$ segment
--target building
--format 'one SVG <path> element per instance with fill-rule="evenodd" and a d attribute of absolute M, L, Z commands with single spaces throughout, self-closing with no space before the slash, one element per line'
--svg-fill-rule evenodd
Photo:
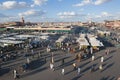
<path fill-rule="evenodd" d="M 105 27 L 112 28 L 114 25 L 114 21 L 105 21 Z"/>
<path fill-rule="evenodd" d="M 8 27 L 11 26 L 22 26 L 22 22 L 6 22 L 8 23 L 4 23 L 4 26 Z"/>
<path fill-rule="evenodd" d="M 15 26 L 24 26 L 25 25 L 25 21 L 23 17 L 22 16 L 21 21 L 17 21 L 9 22 L 4 23 L 5 28 L 6 27 Z"/>
<path fill-rule="evenodd" d="M 120 20 L 116 20 L 115 22 L 114 20 L 114 27 L 118 28 L 119 27 L 120 29 Z"/>
<path fill-rule="evenodd" d="M 116 20 L 112 21 L 105 21 L 105 26 L 109 28 L 120 28 L 120 20 Z"/>

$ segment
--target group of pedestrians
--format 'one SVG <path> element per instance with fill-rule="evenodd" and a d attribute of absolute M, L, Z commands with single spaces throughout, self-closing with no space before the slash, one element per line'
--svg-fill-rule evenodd
<path fill-rule="evenodd" d="M 24 64 L 23 62 L 23 64 L 20 69 L 21 69 L 22 72 L 26 72 L 27 70 L 30 66 L 31 60 L 29 56 L 27 56 L 25 62 Z M 20 73 L 19 75 L 20 70 L 14 69 L 13 70 L 13 76 L 14 80 L 21 78 L 20 77 Z M 51 64 L 51 68 L 52 70 L 54 65 L 52 64 Z M 40 52 L 39 57 L 43 57 L 40 55 L 42 55 Z M 33 52 L 35 51 L 31 50 L 32 53 L 35 53 Z M 45 60 L 46 62 L 46 57 Z"/>
<path fill-rule="evenodd" d="M 102 55 L 100 59 L 99 69 L 102 70 L 103 68 L 104 57 Z M 91 71 L 94 71 L 95 69 L 94 63 L 91 68 Z M 93 55 L 92 58 L 92 63 L 95 59 L 95 55 Z"/>
<path fill-rule="evenodd" d="M 94 72 L 95 70 L 95 63 L 94 65 L 95 58 L 95 53 L 94 55 L 91 47 L 91 56 L 92 54 L 91 58 L 92 60 L 90 61 L 94 63 L 93 64 L 91 67 L 91 72 Z M 104 56 L 101 56 L 100 58 L 100 62 L 98 68 L 99 70 L 103 70 L 103 68 Z M 77 71 L 77 73 L 80 74 L 81 72 L 81 68 L 79 66 L 78 68 L 75 62 L 72 64 L 74 72 L 76 69 Z M 50 69 L 54 71 L 55 70 L 54 67 L 54 63 L 53 54 L 52 52 L 52 56 L 50 64 Z M 78 58 L 81 58 L 81 55 L 79 53 L 77 56 L 76 54 L 76 59 L 78 62 L 82 61 Z M 65 75 L 63 74 L 65 74 L 65 69 L 63 67 L 61 70 L 61 74 Z M 109 50 L 108 48 L 105 52 L 105 55 L 108 55 L 109 54 Z M 62 65 L 64 65 L 65 60 L 64 59 L 60 60 L 62 61 Z M 79 60 L 81 61 L 78 61 Z"/>
<path fill-rule="evenodd" d="M 76 63 L 71 64 L 73 65 L 73 71 L 74 71 L 78 70 L 77 71 L 78 76 L 81 72 L 81 68 L 76 66 Z M 65 75 L 65 69 L 63 67 L 61 73 L 63 75 Z"/>
<path fill-rule="evenodd" d="M 106 58 L 104 57 L 108 55 L 110 51 L 109 50 L 108 48 L 106 51 L 105 49 L 105 56 L 103 56 L 100 57 L 99 69 L 102 70 L 103 70 L 103 66 L 104 58 Z M 95 54 L 93 54 L 91 58 L 92 58 L 92 62 L 94 62 L 95 58 Z M 91 68 L 91 71 L 94 71 L 94 66 L 95 68 L 94 63 Z"/>
<path fill-rule="evenodd" d="M 101 55 L 101 59 L 99 69 L 102 70 L 103 69 L 103 65 L 104 59 L 106 55 L 107 56 L 110 52 L 109 48 L 108 50 L 107 48 L 105 51 L 105 56 L 102 56 Z"/>
<path fill-rule="evenodd" d="M 51 55 L 50 65 L 49 65 L 51 70 L 54 71 L 55 71 L 54 60 L 54 56 L 52 52 Z M 81 68 L 76 66 L 78 65 L 74 62 L 72 65 L 73 67 L 73 71 L 77 71 L 78 76 L 80 73 L 81 75 Z M 100 61 L 99 69 L 102 70 L 103 68 L 104 56 L 101 56 Z M 18 70 L 15 70 L 13 71 L 14 75 L 14 79 L 16 79 L 20 77 L 17 75 L 19 75 L 17 71 Z M 95 54 L 93 54 L 92 48 L 91 50 L 91 55 L 92 53 L 91 60 L 92 62 L 95 61 Z M 81 55 L 79 54 L 78 53 L 76 61 L 78 58 L 78 62 L 82 61 L 81 60 Z M 66 72 L 65 68 L 62 68 L 61 70 L 61 74 L 64 75 L 65 75 L 65 70 Z M 30 59 L 28 56 L 26 59 L 26 63 L 29 64 L 30 64 Z M 92 64 L 91 71 L 94 71 L 95 70 L 95 66 L 93 65 Z M 63 62 L 60 64 L 64 65 L 65 61 L 64 57 L 61 61 Z M 105 50 L 105 54 L 108 55 L 109 54 L 109 50 L 107 50 L 107 53 Z M 32 51 L 31 51 L 32 53 L 34 52 Z M 41 54 L 38 55 L 41 56 Z"/>
<path fill-rule="evenodd" d="M 53 52 L 52 55 L 50 62 L 50 69 L 53 71 L 55 71 L 54 63 Z M 77 69 L 77 72 L 79 75 L 81 70 L 79 66 L 78 68 L 75 62 L 71 65 L 73 66 L 73 71 L 76 71 Z M 65 75 L 65 69 L 63 67 L 61 70 L 61 74 L 64 75 Z M 65 60 L 64 59 L 60 60 L 63 62 L 60 64 L 64 65 Z"/>

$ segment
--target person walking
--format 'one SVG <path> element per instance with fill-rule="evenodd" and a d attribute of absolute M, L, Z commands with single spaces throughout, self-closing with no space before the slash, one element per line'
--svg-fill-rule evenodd
<path fill-rule="evenodd" d="M 105 54 L 108 55 L 109 53 L 109 49 L 107 49 L 106 51 L 105 49 Z"/>
<path fill-rule="evenodd" d="M 81 60 L 81 54 L 80 53 L 76 55 L 76 59 L 79 63 Z"/>
<path fill-rule="evenodd" d="M 63 76 L 65 72 L 64 68 L 63 67 L 61 74 L 62 73 Z"/>
<path fill-rule="evenodd" d="M 29 57 L 27 57 L 27 63 L 29 66 L 30 61 Z"/>
<path fill-rule="evenodd" d="M 94 61 L 95 60 L 95 56 L 93 54 L 92 56 L 92 61 Z"/>
<path fill-rule="evenodd" d="M 73 70 L 76 70 L 77 68 L 76 63 L 73 63 L 73 68 L 74 66 Z"/>
<path fill-rule="evenodd" d="M 54 63 L 54 59 L 52 55 L 51 62 L 52 63 Z"/>
<path fill-rule="evenodd" d="M 53 63 L 50 63 L 50 69 L 54 71 L 54 67 Z"/>
<path fill-rule="evenodd" d="M 93 49 L 94 48 L 90 47 L 90 54 L 93 54 Z"/>
<path fill-rule="evenodd" d="M 104 60 L 104 57 L 102 55 L 101 60 L 101 64 Z"/>
<path fill-rule="evenodd" d="M 79 66 L 77 73 L 78 71 L 78 75 L 79 75 L 81 71 L 81 70 Z"/>
<path fill-rule="evenodd" d="M 13 74 L 14 80 L 16 80 L 17 76 L 17 72 L 15 68 L 13 71 Z"/>
<path fill-rule="evenodd" d="M 103 68 L 102 64 L 100 64 L 99 69 L 102 70 Z"/>

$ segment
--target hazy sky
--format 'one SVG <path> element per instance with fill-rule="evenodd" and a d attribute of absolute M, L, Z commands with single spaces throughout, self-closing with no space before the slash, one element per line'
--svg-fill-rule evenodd
<path fill-rule="evenodd" d="M 0 0 L 0 22 L 15 21 L 20 21 L 21 16 L 23 16 L 25 19 L 25 21 L 35 22 L 48 21 L 82 21 L 89 21 L 87 20 L 98 21 L 109 20 L 116 19 L 120 19 L 120 0 Z"/>

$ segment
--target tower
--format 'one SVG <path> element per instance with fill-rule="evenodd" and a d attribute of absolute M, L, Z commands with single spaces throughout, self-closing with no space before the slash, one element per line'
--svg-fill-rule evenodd
<path fill-rule="evenodd" d="M 24 17 L 21 18 L 22 25 L 26 24 L 25 23 Z"/>

